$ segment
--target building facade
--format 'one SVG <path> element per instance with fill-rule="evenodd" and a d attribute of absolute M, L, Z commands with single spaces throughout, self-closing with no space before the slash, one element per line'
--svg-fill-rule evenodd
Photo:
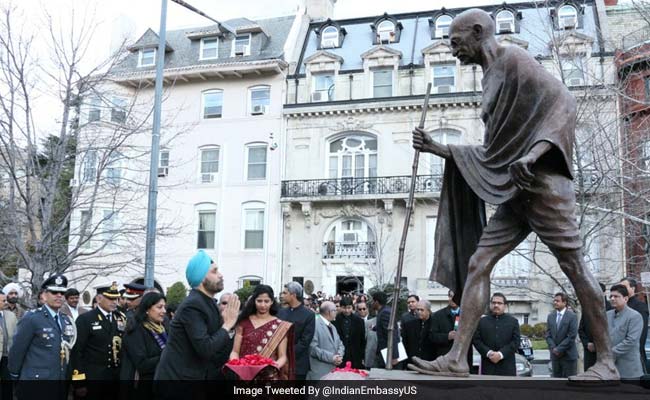
<path fill-rule="evenodd" d="M 642 273 L 650 271 L 650 210 L 647 193 L 650 188 L 648 177 L 650 169 L 650 124 L 648 120 L 650 109 L 650 46 L 648 42 L 650 35 L 650 26 L 647 21 L 650 11 L 647 4 L 613 4 L 607 10 L 611 33 L 611 46 L 616 49 L 615 60 L 617 69 L 619 102 L 621 120 L 620 129 L 621 153 L 629 162 L 625 163 L 622 170 L 623 184 L 627 189 L 624 196 L 625 228 L 626 274 L 640 279 Z M 647 287 L 650 282 L 644 282 Z"/>
<path fill-rule="evenodd" d="M 280 263 L 280 207 L 279 202 L 281 157 L 278 150 L 283 124 L 282 112 L 288 63 L 299 28 L 295 16 L 255 21 L 242 18 L 226 21 L 219 25 L 167 32 L 164 73 L 160 162 L 158 168 L 158 202 L 155 271 L 156 285 L 164 289 L 179 281 L 185 283 L 185 267 L 190 257 L 202 248 L 215 260 L 225 278 L 225 290 L 232 291 L 247 285 L 275 282 Z M 89 285 L 92 277 L 83 272 L 95 268 L 102 280 L 111 279 L 121 283 L 143 278 L 147 190 L 151 140 L 151 116 L 158 36 L 149 29 L 128 50 L 96 95 L 85 98 L 81 113 L 82 137 L 74 184 L 81 196 L 102 193 L 74 211 L 71 233 L 74 241 L 88 241 L 82 248 L 89 253 L 85 265 L 79 265 L 72 274 L 75 279 Z M 134 130 L 117 143 L 113 133 L 128 127 Z M 107 271 L 107 265 L 117 267 Z"/>
<path fill-rule="evenodd" d="M 425 127 L 433 137 L 444 143 L 476 145 L 482 143 L 483 131 L 480 113 L 482 71 L 474 66 L 463 66 L 452 56 L 447 37 L 451 20 L 465 9 L 444 9 L 343 20 L 324 19 L 310 23 L 302 50 L 292 75 L 287 77 L 288 96 L 284 111 L 286 125 L 283 151 L 286 157 L 281 192 L 283 223 L 282 281 L 295 280 L 329 294 L 361 291 L 393 282 L 411 178 L 412 149 L 411 132 L 420 119 L 426 85 L 433 84 Z M 602 88 L 615 80 L 611 53 L 606 51 L 601 33 L 605 20 L 603 1 L 556 1 L 535 3 L 502 3 L 482 8 L 493 16 L 499 44 L 524 48 L 572 90 L 582 107 L 582 123 L 578 130 L 577 149 L 584 150 L 576 162 L 580 222 L 585 230 L 586 260 L 599 279 L 608 282 L 621 273 L 622 242 L 615 217 L 597 212 L 605 202 L 616 202 L 617 193 L 605 184 L 604 169 L 596 167 L 595 150 L 603 146 L 593 142 L 594 130 L 607 137 L 606 123 L 597 124 L 593 118 L 616 119 L 616 98 Z M 570 287 L 549 251 L 532 235 L 512 254 L 503 259 L 493 271 L 493 290 L 504 291 L 512 302 L 510 311 L 526 323 L 544 322 L 555 291 Z M 446 304 L 446 289 L 428 279 L 433 259 L 433 247 L 443 161 L 427 153 L 421 157 L 415 188 L 414 210 L 409 225 L 402 283 L 409 291 L 440 305 Z M 589 226 L 602 225 L 595 236 Z"/>

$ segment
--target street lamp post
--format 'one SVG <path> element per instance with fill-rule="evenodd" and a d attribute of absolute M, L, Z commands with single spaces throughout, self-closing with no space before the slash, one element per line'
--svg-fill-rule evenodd
<path fill-rule="evenodd" d="M 161 9 L 160 24 L 158 48 L 156 56 L 156 70 L 154 96 L 153 122 L 149 182 L 146 234 L 145 257 L 145 270 L 144 283 L 146 287 L 150 288 L 154 287 L 155 242 L 156 238 L 157 214 L 158 172 L 160 145 L 161 113 L 163 82 L 163 73 L 166 42 L 166 32 L 167 0 L 161 0 Z M 218 21 L 214 19 L 182 0 L 171 0 L 174 2 L 218 24 L 219 28 L 229 30 Z"/>
<path fill-rule="evenodd" d="M 145 257 L 145 270 L 144 285 L 148 288 L 152 288 L 154 283 L 155 243 L 156 236 L 157 216 L 158 174 L 159 155 L 161 120 L 161 109 L 163 82 L 163 74 L 166 40 L 166 26 L 167 0 L 161 0 L 161 11 L 158 50 L 156 56 L 156 72 L 154 97 L 153 123 L 149 181 L 149 189 L 147 215 L 146 242 Z"/>

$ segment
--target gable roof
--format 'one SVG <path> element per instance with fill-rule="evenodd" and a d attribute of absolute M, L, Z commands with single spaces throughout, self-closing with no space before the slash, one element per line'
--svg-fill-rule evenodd
<path fill-rule="evenodd" d="M 146 48 L 157 48 L 158 46 L 159 38 L 158 34 L 154 32 L 151 28 L 148 28 L 142 36 L 132 45 L 127 47 L 127 50 L 134 51 Z M 173 51 L 173 47 L 169 46 L 169 42 L 166 41 L 166 51 Z"/>

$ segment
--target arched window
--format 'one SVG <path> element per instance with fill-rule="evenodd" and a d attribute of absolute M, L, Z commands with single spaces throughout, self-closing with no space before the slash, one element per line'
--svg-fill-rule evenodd
<path fill-rule="evenodd" d="M 222 114 L 223 100 L 223 90 L 217 89 L 213 89 L 211 90 L 207 90 L 202 93 L 202 115 L 204 119 L 221 118 Z"/>
<path fill-rule="evenodd" d="M 338 29 L 334 26 L 328 26 L 322 30 L 321 35 L 321 48 L 335 48 L 339 46 L 339 33 Z"/>
<path fill-rule="evenodd" d="M 435 24 L 435 38 L 445 38 L 449 36 L 449 28 L 452 21 L 452 17 L 448 15 L 441 15 L 436 19 Z"/>
<path fill-rule="evenodd" d="M 374 233 L 368 224 L 364 221 L 358 218 L 349 218 L 335 221 L 326 234 L 323 246 L 323 258 L 375 258 L 376 251 L 376 242 Z"/>
<path fill-rule="evenodd" d="M 496 33 L 511 33 L 515 32 L 515 19 L 514 15 L 511 11 L 507 10 L 502 10 L 497 13 L 496 18 Z"/>
<path fill-rule="evenodd" d="M 364 178 L 377 176 L 377 139 L 373 136 L 358 134 L 351 134 L 334 140 L 329 143 L 328 169 L 329 173 L 328 177 L 332 179 L 347 178 Z"/>
<path fill-rule="evenodd" d="M 216 222 L 217 206 L 215 203 L 201 203 L 194 206 L 197 214 L 197 249 L 216 249 L 216 242 L 217 220 Z"/>
<path fill-rule="evenodd" d="M 213 183 L 219 170 L 220 148 L 214 145 L 206 145 L 199 149 L 200 156 L 199 175 L 199 182 L 205 184 Z"/>
<path fill-rule="evenodd" d="M 260 115 L 267 114 L 269 110 L 270 102 L 270 86 L 266 85 L 261 85 L 249 88 L 249 99 L 250 109 L 249 111 L 251 115 Z"/>
<path fill-rule="evenodd" d="M 394 23 L 389 20 L 384 20 L 379 24 L 377 28 L 378 42 L 381 43 L 389 43 L 394 41 L 395 33 L 395 27 Z"/>
<path fill-rule="evenodd" d="M 246 160 L 246 180 L 261 180 L 266 179 L 267 163 L 267 151 L 268 145 L 265 143 L 254 143 L 246 145 L 246 152 L 245 156 Z"/>
<path fill-rule="evenodd" d="M 264 248 L 265 234 L 265 203 L 252 201 L 243 204 L 242 209 L 243 228 L 242 235 L 242 248 L 246 250 L 259 250 Z"/>
<path fill-rule="evenodd" d="M 461 140 L 461 132 L 453 129 L 442 129 L 431 132 L 431 138 L 436 141 L 440 143 L 445 145 L 450 144 L 459 144 Z M 431 175 L 443 176 L 444 168 L 444 159 L 437 156 L 431 155 L 431 167 L 430 171 Z"/>
<path fill-rule="evenodd" d="M 577 27 L 578 18 L 578 14 L 576 9 L 574 6 L 565 4 L 559 8 L 558 13 L 558 25 L 560 29 L 572 29 Z"/>

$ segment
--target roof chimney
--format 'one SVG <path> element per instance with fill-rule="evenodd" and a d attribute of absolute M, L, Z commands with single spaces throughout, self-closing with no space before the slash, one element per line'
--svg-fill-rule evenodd
<path fill-rule="evenodd" d="M 311 21 L 324 21 L 329 18 L 333 18 L 334 6 L 337 0 L 303 0 L 303 4 L 305 8 L 306 13 L 309 17 Z"/>
<path fill-rule="evenodd" d="M 604 2 L 606 6 L 613 6 L 617 5 L 618 1 L 619 0 L 605 0 Z"/>

